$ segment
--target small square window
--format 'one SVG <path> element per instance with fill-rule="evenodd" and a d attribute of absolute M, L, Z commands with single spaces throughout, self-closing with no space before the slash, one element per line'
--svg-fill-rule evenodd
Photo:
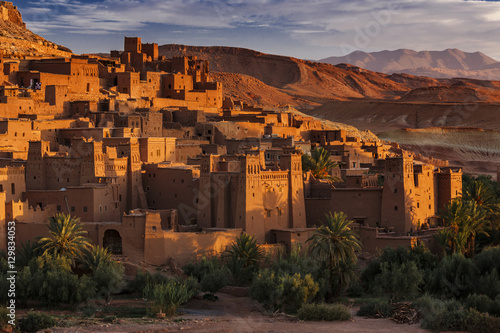
<path fill-rule="evenodd" d="M 394 210 L 397 211 L 398 210 L 398 206 L 394 206 Z"/>
<path fill-rule="evenodd" d="M 83 212 L 87 212 L 88 210 L 87 206 L 84 206 L 83 208 Z"/>

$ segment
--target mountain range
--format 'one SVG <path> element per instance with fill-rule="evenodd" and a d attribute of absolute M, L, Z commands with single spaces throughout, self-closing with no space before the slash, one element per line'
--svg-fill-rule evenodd
<path fill-rule="evenodd" d="M 392 51 L 384 50 L 384 51 L 368 53 L 361 51 L 355 51 L 345 56 L 339 57 L 329 57 L 318 61 L 335 65 L 346 63 L 373 71 L 391 74 L 394 73 L 405 73 L 420 76 L 428 76 L 436 78 L 443 78 L 464 77 L 485 80 L 500 80 L 500 62 L 480 52 L 469 53 L 456 49 L 448 49 L 441 51 L 417 51 L 406 49 L 400 49 Z"/>

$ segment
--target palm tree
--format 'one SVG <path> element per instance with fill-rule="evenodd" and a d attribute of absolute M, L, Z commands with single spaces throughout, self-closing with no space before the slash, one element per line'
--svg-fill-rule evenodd
<path fill-rule="evenodd" d="M 50 254 L 63 256 L 71 259 L 74 264 L 74 258 L 82 256 L 82 251 L 90 247 L 90 239 L 84 237 L 87 233 L 79 222 L 79 218 L 73 217 L 70 214 L 59 213 L 49 219 L 49 225 L 48 225 L 50 237 L 41 238 L 38 242 L 40 249 L 44 251 L 42 255 Z"/>
<path fill-rule="evenodd" d="M 38 257 L 41 253 L 41 252 L 36 241 L 31 242 L 33 241 L 28 240 L 20 245 L 20 246 L 16 248 L 16 252 L 17 256 L 16 264 L 20 267 L 28 266 L 29 262 L 34 258 Z"/>
<path fill-rule="evenodd" d="M 475 251 L 475 239 L 478 235 L 483 234 L 488 235 L 485 229 L 485 221 L 490 214 L 474 200 L 466 201 L 461 198 L 456 198 L 449 203 L 439 215 L 445 222 L 445 226 L 448 227 L 449 232 L 444 232 L 440 233 L 437 239 L 441 245 L 448 245 L 451 253 L 461 253 L 469 256 L 473 256 Z"/>
<path fill-rule="evenodd" d="M 242 234 L 236 238 L 236 241 L 232 243 L 228 249 L 224 251 L 223 256 L 227 258 L 227 257 L 231 257 L 240 259 L 244 262 L 244 267 L 248 267 L 253 265 L 257 265 L 264 256 L 264 252 L 262 248 L 258 245 L 255 238 L 247 234 Z"/>
<path fill-rule="evenodd" d="M 85 252 L 80 260 L 82 262 L 84 269 L 93 272 L 97 270 L 97 268 L 108 263 L 112 261 L 112 255 L 107 248 L 103 248 L 98 246 L 92 246 Z"/>
<path fill-rule="evenodd" d="M 241 285 L 251 280 L 253 275 L 258 269 L 259 264 L 264 257 L 264 250 L 258 245 L 256 240 L 254 237 L 247 234 L 242 234 L 223 252 L 222 257 L 230 271 L 236 284 Z"/>
<path fill-rule="evenodd" d="M 466 243 L 464 243 L 463 238 L 463 232 L 461 232 L 461 229 L 465 220 L 467 219 L 468 209 L 464 201 L 460 198 L 456 198 L 449 202 L 445 207 L 438 215 L 445 223 L 445 227 L 447 227 L 450 232 L 440 234 L 441 242 L 443 244 L 449 244 L 450 252 L 453 253 L 459 252 L 462 253 L 465 248 Z M 443 240 L 445 236 L 450 237 L 448 241 Z"/>
<path fill-rule="evenodd" d="M 330 285 L 332 293 L 336 290 L 340 292 L 340 287 L 343 287 L 342 282 L 352 279 L 351 274 L 343 274 L 345 269 L 352 266 L 357 260 L 356 251 L 361 250 L 361 245 L 356 233 L 348 226 L 352 223 L 343 212 L 329 213 L 325 215 L 326 219 L 326 223 L 314 231 L 311 236 L 306 242 L 311 242 L 309 250 L 311 255 L 320 261 L 326 264 L 330 277 Z"/>
<path fill-rule="evenodd" d="M 313 176 L 318 179 L 332 179 L 329 172 L 339 164 L 330 160 L 330 155 L 327 150 L 322 147 L 318 147 L 311 151 L 311 155 L 305 154 L 302 155 L 302 167 L 304 172 L 310 171 Z"/>
<path fill-rule="evenodd" d="M 491 188 L 487 187 L 485 183 L 478 180 L 474 180 L 468 187 L 465 191 L 463 196 L 463 200 L 475 202 L 477 205 L 479 207 L 487 213 L 487 218 L 489 218 L 500 213 L 500 205 L 495 196 Z"/>
<path fill-rule="evenodd" d="M 467 235 L 467 254 L 469 257 L 473 257 L 475 252 L 475 240 L 477 236 L 483 234 L 489 236 L 486 230 L 486 221 L 488 216 L 491 216 L 489 212 L 482 207 L 478 205 L 477 201 L 469 201 L 467 207 L 468 205 L 468 216 L 465 222 L 463 227 L 464 231 Z"/>

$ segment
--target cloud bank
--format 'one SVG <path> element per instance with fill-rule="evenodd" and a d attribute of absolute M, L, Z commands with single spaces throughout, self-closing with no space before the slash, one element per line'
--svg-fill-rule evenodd
<path fill-rule="evenodd" d="M 399 1 L 357 0 L 352 1 L 338 0 L 222 0 L 103 0 L 99 1 L 61 0 L 24 0 L 17 3 L 29 28 L 36 33 L 51 39 L 64 41 L 65 45 L 78 52 L 99 49 L 107 52 L 107 46 L 120 46 L 121 41 L 110 43 L 116 36 L 136 35 L 150 41 L 204 45 L 223 45 L 253 48 L 265 52 L 282 54 L 309 59 L 318 59 L 334 55 L 343 55 L 356 49 L 367 51 L 404 48 L 419 50 L 441 50 L 447 48 L 457 48 L 467 51 L 480 51 L 500 60 L 500 48 L 497 40 L 500 33 L 500 1 L 426 0 L 403 0 Z"/>

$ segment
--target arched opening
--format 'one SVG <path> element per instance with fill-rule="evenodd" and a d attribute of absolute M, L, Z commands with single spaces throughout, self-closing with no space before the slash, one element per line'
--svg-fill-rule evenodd
<path fill-rule="evenodd" d="M 103 239 L 103 246 L 104 248 L 108 248 L 111 253 L 114 254 L 122 254 L 122 239 L 118 231 L 117 231 L 113 229 L 109 229 L 105 231 Z"/>

